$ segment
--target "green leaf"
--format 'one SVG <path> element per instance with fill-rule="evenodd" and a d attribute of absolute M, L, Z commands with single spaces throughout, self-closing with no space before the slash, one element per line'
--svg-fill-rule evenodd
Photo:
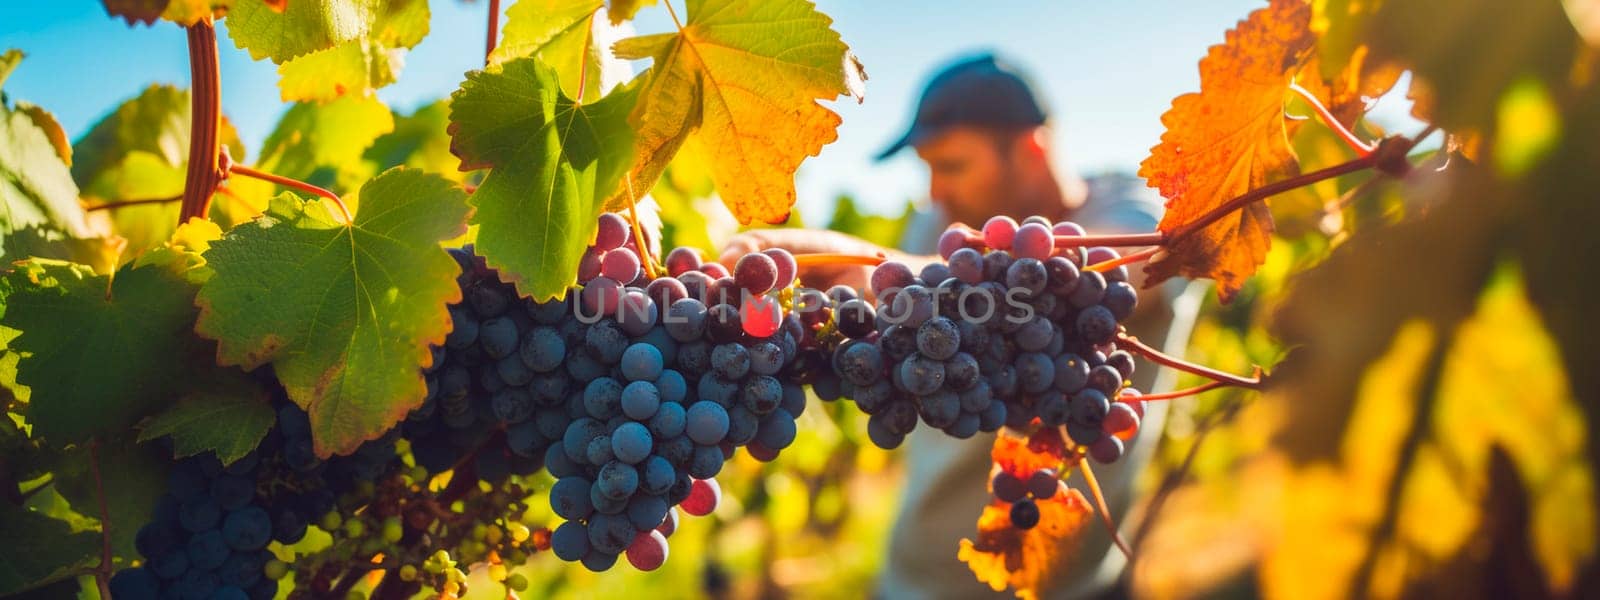
<path fill-rule="evenodd" d="M 100 536 L 90 532 L 73 532 L 67 523 L 6 503 L 0 503 L 0 531 L 5 531 L 5 543 L 0 545 L 0 595 L 12 594 L 41 586 L 73 576 L 75 571 L 97 565 Z"/>
<path fill-rule="evenodd" d="M 73 146 L 75 158 L 71 172 L 83 196 L 93 204 L 106 204 L 146 199 L 177 197 L 182 194 L 185 182 L 190 131 L 190 98 L 187 91 L 168 85 L 151 85 L 98 121 Z M 126 256 L 131 256 L 162 243 L 175 229 L 179 207 L 177 202 L 119 208 L 108 213 L 113 232 L 128 240 Z M 235 159 L 244 159 L 244 147 L 232 125 L 224 118 L 219 134 L 221 142 Z M 217 202 L 216 207 L 232 204 L 225 200 Z"/>
<path fill-rule="evenodd" d="M 378 137 L 363 154 L 363 159 L 381 171 L 397 166 L 408 166 L 439 174 L 456 181 L 464 180 L 466 174 L 460 170 L 460 160 L 450 152 L 450 138 L 447 132 L 449 121 L 449 104 L 445 99 L 421 107 L 410 116 L 395 116 L 393 131 Z"/>
<path fill-rule="evenodd" d="M 613 53 L 624 59 L 650 58 L 655 62 L 645 78 L 631 121 L 638 138 L 632 181 L 636 187 L 650 187 L 686 137 L 694 133 L 708 153 L 712 176 L 723 200 L 740 223 L 784 223 L 795 200 L 794 175 L 801 162 L 835 139 L 840 117 L 817 102 L 847 94 L 860 96 L 861 69 L 825 16 L 806 0 L 689 0 L 687 21 L 679 32 L 622 40 L 613 46 Z"/>
<path fill-rule="evenodd" d="M 171 436 L 175 457 L 184 457 L 212 451 L 224 465 L 234 462 L 256 448 L 275 422 L 275 413 L 264 390 L 241 371 L 233 370 L 219 371 L 211 382 L 194 390 L 169 409 L 144 421 L 140 426 L 139 442 L 144 442 L 165 436 Z"/>
<path fill-rule="evenodd" d="M 16 103 L 16 110 L 27 115 L 39 129 L 45 132 L 60 159 L 70 167 L 73 159 L 71 146 L 64 130 L 54 115 L 41 107 L 25 102 L 20 101 Z"/>
<path fill-rule="evenodd" d="M 264 142 L 256 167 L 263 171 L 318 185 L 343 195 L 349 193 L 378 172 L 361 157 L 377 138 L 392 131 L 395 125 L 393 113 L 375 97 L 350 96 L 324 103 L 298 103 L 290 107 Z M 260 214 L 280 189 L 273 184 L 246 178 L 234 178 L 227 184 L 239 200 L 214 203 L 212 216 L 227 227 L 249 220 Z"/>
<path fill-rule="evenodd" d="M 462 160 L 463 168 L 493 167 L 472 198 L 478 210 L 473 222 L 481 226 L 475 248 L 507 279 L 517 285 L 520 293 L 542 300 L 557 297 L 576 281 L 576 267 L 588 243 L 592 240 L 604 200 L 617 189 L 631 162 L 633 135 L 626 118 L 636 99 L 637 86 L 620 87 L 593 104 L 579 105 L 560 91 L 554 70 L 535 57 L 507 62 L 500 72 L 475 71 L 452 97 L 451 114 L 452 149 Z"/>
<path fill-rule="evenodd" d="M 64 231 L 75 236 L 85 236 L 90 232 L 78 202 L 78 191 L 65 164 L 52 143 L 48 132 L 38 126 L 28 113 L 0 108 L 0 231 L 8 231 L 29 226 L 46 226 Z"/>
<path fill-rule="evenodd" d="M 255 60 L 267 58 L 280 65 L 281 93 L 284 100 L 329 100 L 347 95 L 366 96 L 370 91 L 395 81 L 404 49 L 414 46 L 427 34 L 430 16 L 426 0 L 294 0 L 281 13 L 259 0 L 239 0 L 227 16 L 230 35 L 239 48 L 248 50 Z"/>
<path fill-rule="evenodd" d="M 131 435 L 103 439 L 92 455 L 98 458 L 100 475 L 98 485 L 91 462 L 91 454 L 86 445 L 73 449 L 56 466 L 56 489 L 77 514 L 99 520 L 101 513 L 99 507 L 99 490 L 103 489 L 106 499 L 113 555 L 124 566 L 138 556 L 134 543 L 138 528 L 151 520 L 156 504 L 166 490 L 167 474 L 172 460 L 155 446 L 137 444 Z"/>
<path fill-rule="evenodd" d="M 18 382 L 33 389 L 28 415 L 36 434 L 57 445 L 81 441 L 95 434 L 122 430 L 171 399 L 190 370 L 187 362 L 195 357 L 194 336 L 188 332 L 197 312 L 192 303 L 193 286 L 178 271 L 165 265 L 126 266 L 112 279 L 75 264 L 34 260 L 11 275 L 13 288 L 2 323 L 23 332 L 11 345 L 13 350 L 31 354 L 18 366 Z"/>
<path fill-rule="evenodd" d="M 584 96 L 592 101 L 600 97 L 600 50 L 593 41 L 591 30 L 596 12 L 603 4 L 603 0 L 521 0 L 507 10 L 503 37 L 490 56 L 490 65 L 497 66 L 518 58 L 538 57 L 557 71 L 562 92 L 571 97 L 577 97 L 581 80 Z"/>
<path fill-rule="evenodd" d="M 438 176 L 407 169 L 393 169 L 368 182 L 359 192 L 362 201 L 351 226 L 335 221 L 323 204 L 286 194 L 275 199 L 263 217 L 234 229 L 204 254 L 214 274 L 197 295 L 201 311 L 196 331 L 218 342 L 218 363 L 253 368 L 270 363 L 291 399 L 310 412 L 316 449 L 322 456 L 353 451 L 362 441 L 379 436 L 421 403 L 426 393 L 421 370 L 431 358 L 428 345 L 441 343 L 450 326 L 445 306 L 461 298 L 453 279 L 459 268 L 438 243 L 463 233 L 470 210 L 459 187 Z"/>

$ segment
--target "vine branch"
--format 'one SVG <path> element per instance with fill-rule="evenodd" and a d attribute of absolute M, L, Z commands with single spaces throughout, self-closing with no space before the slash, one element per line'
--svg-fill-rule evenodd
<path fill-rule="evenodd" d="M 1288 89 L 1297 95 L 1313 109 L 1321 121 L 1328 127 L 1349 147 L 1361 156 L 1370 155 L 1374 150 L 1376 146 L 1362 140 L 1349 128 L 1339 121 L 1335 115 L 1313 93 L 1296 83 L 1291 83 Z"/>
<path fill-rule="evenodd" d="M 1222 381 L 1212 381 L 1201 385 L 1181 390 L 1177 390 L 1166 392 L 1135 396 L 1134 399 L 1148 401 L 1168 400 L 1181 398 L 1199 394 L 1208 391 L 1225 387 L 1229 387 L 1234 384 Z"/>
<path fill-rule="evenodd" d="M 329 190 L 306 182 L 261 171 L 241 165 L 230 164 L 227 169 L 229 173 L 257 179 L 307 192 L 332 201 L 339 208 L 346 225 L 353 225 L 353 218 L 346 205 L 338 195 Z"/>
<path fill-rule="evenodd" d="M 111 532 L 112 524 L 110 520 L 107 500 L 98 455 L 99 440 L 92 440 L 88 446 L 90 469 L 95 488 L 101 528 L 101 556 L 100 563 L 93 571 L 102 598 L 111 598 L 109 583 L 113 568 L 111 542 Z"/>
<path fill-rule="evenodd" d="M 1111 516 L 1101 488 L 1098 483 L 1088 461 L 1080 459 L 1079 466 L 1094 499 L 1103 522 L 1113 542 L 1130 562 L 1133 557 L 1132 551 L 1121 537 Z M 1067 434 L 1063 425 L 1060 434 L 1066 439 Z"/>
<path fill-rule="evenodd" d="M 1255 375 L 1247 378 L 1231 374 L 1173 357 L 1145 344 L 1136 337 L 1125 333 L 1117 334 L 1118 347 L 1126 349 L 1158 364 L 1235 386 L 1256 390 L 1261 389 L 1262 383 L 1259 366 L 1255 368 Z"/>
<path fill-rule="evenodd" d="M 219 133 L 221 117 L 220 100 L 220 75 L 216 34 L 210 15 L 195 24 L 186 28 L 191 76 L 191 88 L 190 143 L 184 192 L 178 218 L 179 225 L 194 217 L 205 218 L 209 208 L 210 198 L 224 176 L 219 166 Z"/>
<path fill-rule="evenodd" d="M 1106 272 L 1121 266 L 1142 261 L 1148 259 L 1164 248 L 1161 246 L 1152 246 L 1147 248 L 1113 259 L 1089 265 L 1084 268 L 1085 271 Z"/>
<path fill-rule="evenodd" d="M 852 265 L 877 266 L 888 259 L 882 255 L 868 255 L 825 253 L 815 253 L 811 254 L 798 254 L 794 255 L 797 267 L 802 267 L 833 265 Z"/>
<path fill-rule="evenodd" d="M 84 207 L 84 212 L 90 212 L 106 210 L 115 210 L 132 206 L 156 204 L 163 204 L 181 201 L 184 199 L 184 195 L 176 195 L 167 197 L 135 199 L 106 203 Z"/>
<path fill-rule="evenodd" d="M 487 30 L 485 56 L 485 64 L 488 65 L 491 56 L 497 45 L 497 39 L 499 26 L 500 8 L 500 4 L 499 0 L 489 0 L 488 5 Z"/>

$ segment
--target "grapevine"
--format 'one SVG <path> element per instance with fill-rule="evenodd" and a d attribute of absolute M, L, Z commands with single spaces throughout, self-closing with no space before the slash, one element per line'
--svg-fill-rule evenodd
<path fill-rule="evenodd" d="M 108 598 L 511 598 L 555 595 L 563 584 L 691 567 L 708 594 L 789 595 L 793 573 L 731 588 L 719 543 L 761 529 L 769 564 L 794 526 L 743 527 L 801 479 L 808 493 L 837 473 L 915 451 L 930 438 L 990 449 L 975 529 L 946 547 L 982 585 L 1030 599 L 1118 570 L 1112 594 L 1166 596 L 1248 576 L 1263 595 L 1305 597 L 1315 567 L 1345 596 L 1447 595 L 1470 583 L 1502 595 L 1587 597 L 1596 591 L 1593 515 L 1595 330 L 1586 307 L 1600 140 L 1593 13 L 1564 3 L 1266 1 L 1203 55 L 1198 91 L 1175 98 L 1139 176 L 1168 202 L 1154 231 L 1088 231 L 1072 215 L 997 215 L 945 228 L 932 255 L 774 244 L 720 254 L 702 213 L 719 201 L 742 228 L 791 221 L 799 166 L 839 136 L 838 98 L 864 100 L 866 72 L 828 15 L 803 0 L 588 0 L 487 2 L 482 62 L 445 99 L 402 116 L 374 94 L 403 75 L 403 55 L 431 33 L 426 0 L 379 0 L 351 9 L 331 0 L 104 1 L 107 13 L 187 44 L 188 87 L 154 86 L 112 111 L 74 144 L 46 109 L 0 94 L 0 251 L 0 527 L 0 593 Z M 281 98 L 294 104 L 260 150 L 248 155 L 222 109 L 222 40 L 275 67 Z M 1167 340 L 1141 339 L 1133 323 L 1164 307 L 1163 284 L 1180 278 L 1215 286 L 1184 357 Z M 1224 547 L 1215 571 L 1166 568 L 1222 543 L 1210 536 L 1175 550 L 1172 539 L 1217 527 L 1195 517 L 1244 496 L 1268 508 L 1231 520 L 1250 548 Z M 1387 134 L 1366 116 L 1409 72 L 1415 127 Z M 835 535 L 868 478 L 804 508 Z M 656 4 L 671 28 L 607 43 L 598 35 Z M 1124 469 L 1162 470 L 1155 488 L 1129 496 Z M 1414 497 L 1438 498 L 1461 523 L 1414 510 Z M 14 50 L 0 56 L 0 83 L 29 64 Z M 555 587 L 533 579 L 540 565 L 568 574 Z M 650 61 L 625 82 L 609 62 Z M 834 285 L 836 273 L 861 274 L 866 286 Z M 1106 561 L 1086 540 L 1103 524 Z M 1135 386 L 1157 371 L 1178 381 Z"/>

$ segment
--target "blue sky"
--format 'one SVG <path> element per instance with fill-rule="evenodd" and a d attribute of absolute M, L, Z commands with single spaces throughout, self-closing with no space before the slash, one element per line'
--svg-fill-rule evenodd
<path fill-rule="evenodd" d="M 1030 71 L 1055 115 L 1063 165 L 1087 173 L 1109 170 L 1133 171 L 1162 133 L 1159 117 L 1174 96 L 1198 88 L 1197 60 L 1237 21 L 1266 0 L 994 0 L 978 3 L 962 0 L 818 0 L 820 9 L 835 19 L 835 27 L 864 62 L 870 75 L 866 103 L 839 102 L 832 105 L 844 117 L 838 140 L 803 165 L 798 181 L 801 213 L 811 221 L 831 212 L 831 200 L 842 191 L 854 194 L 872 211 L 889 212 L 925 194 L 925 170 L 910 152 L 878 165 L 870 157 L 902 132 L 930 71 L 955 56 L 992 49 Z M 7 93 L 53 110 L 74 140 L 115 105 L 154 82 L 188 85 L 184 34 L 172 23 L 133 27 L 107 16 L 97 0 L 0 3 L 0 48 L 19 47 L 30 56 L 5 85 Z M 429 37 L 409 54 L 400 81 L 378 92 L 389 105 L 406 112 L 452 92 L 467 70 L 481 66 L 487 1 L 431 0 L 433 19 Z M 224 110 L 253 152 L 287 106 L 278 101 L 274 65 L 252 60 L 221 33 Z M 640 34 L 671 30 L 671 21 L 660 5 L 645 9 L 633 25 Z M 684 0 L 673 0 L 681 15 Z"/>

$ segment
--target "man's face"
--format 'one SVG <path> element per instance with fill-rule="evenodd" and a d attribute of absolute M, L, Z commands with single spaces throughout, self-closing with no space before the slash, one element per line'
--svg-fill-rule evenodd
<path fill-rule="evenodd" d="M 1009 145 L 993 132 L 973 127 L 951 127 L 914 146 L 918 156 L 926 162 L 930 171 L 929 193 L 932 200 L 942 206 L 954 220 L 977 226 L 988 217 L 1001 212 L 1017 183 L 1011 159 Z"/>

